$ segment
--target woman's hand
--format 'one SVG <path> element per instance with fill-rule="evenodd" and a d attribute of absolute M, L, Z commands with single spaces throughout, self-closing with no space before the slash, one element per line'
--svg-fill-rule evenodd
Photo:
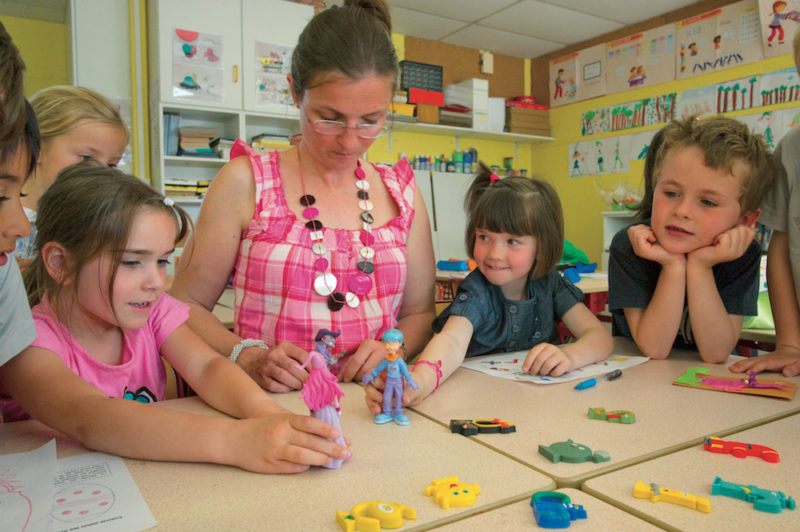
<path fill-rule="evenodd" d="M 368 339 L 363 341 L 356 351 L 349 356 L 340 368 L 337 376 L 341 382 L 345 382 L 354 381 L 361 382 L 362 376 L 373 370 L 389 354 L 382 342 L 372 339 Z"/>
<path fill-rule="evenodd" d="M 237 362 L 247 373 L 250 377 L 264 389 L 271 392 L 280 393 L 302 388 L 308 376 L 308 372 L 304 369 L 299 369 L 295 365 L 302 365 L 308 355 L 306 351 L 288 342 L 283 342 L 268 350 L 257 347 L 243 349 L 238 357 Z"/>
<path fill-rule="evenodd" d="M 311 466 L 324 466 L 334 459 L 347 459 L 350 454 L 346 448 L 331 441 L 340 435 L 336 428 L 312 417 L 285 412 L 261 418 L 253 418 L 234 421 L 234 430 L 228 431 L 227 436 L 226 454 L 222 461 L 252 471 L 264 473 L 298 473 L 306 470 Z"/>

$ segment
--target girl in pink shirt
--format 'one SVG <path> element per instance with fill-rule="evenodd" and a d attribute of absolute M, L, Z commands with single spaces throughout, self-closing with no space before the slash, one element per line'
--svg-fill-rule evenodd
<path fill-rule="evenodd" d="M 295 472 L 347 456 L 347 449 L 328 440 L 339 437 L 339 430 L 312 417 L 292 414 L 275 404 L 239 367 L 216 352 L 187 327 L 188 307 L 165 294 L 166 268 L 176 243 L 185 237 L 191 225 L 186 213 L 136 178 L 110 168 L 82 164 L 65 170 L 39 202 L 37 256 L 24 275 L 37 329 L 37 338 L 29 348 L 0 368 L 0 398 L 7 419 L 22 419 L 29 414 L 94 449 L 144 459 L 226 463 L 259 472 Z M 164 399 L 165 375 L 162 355 L 212 407 L 239 419 L 197 416 L 142 404 Z"/>

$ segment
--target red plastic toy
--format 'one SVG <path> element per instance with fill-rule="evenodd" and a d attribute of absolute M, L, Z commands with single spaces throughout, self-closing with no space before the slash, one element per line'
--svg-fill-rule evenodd
<path fill-rule="evenodd" d="M 775 463 L 780 462 L 780 457 L 778 452 L 771 448 L 761 445 L 730 441 L 723 440 L 715 437 L 705 437 L 704 449 L 709 452 L 731 454 L 738 458 L 744 458 L 748 456 L 754 456 L 759 457 L 768 462 Z"/>

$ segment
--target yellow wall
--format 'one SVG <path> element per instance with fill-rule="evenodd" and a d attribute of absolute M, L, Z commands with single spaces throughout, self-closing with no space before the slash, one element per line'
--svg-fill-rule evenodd
<path fill-rule="evenodd" d="M 29 97 L 40 89 L 58 84 L 68 84 L 67 63 L 67 33 L 65 24 L 7 16 L 0 16 L 0 20 L 9 33 L 20 52 L 26 65 L 26 71 L 24 83 L 25 94 Z"/>
<path fill-rule="evenodd" d="M 621 181 L 641 191 L 643 161 L 632 161 L 630 173 L 569 178 L 569 144 L 578 142 L 625 135 L 656 129 L 661 126 L 652 126 L 586 137 L 581 137 L 581 118 L 583 112 L 646 98 L 737 79 L 794 66 L 792 55 L 786 55 L 693 78 L 624 92 L 550 109 L 550 125 L 555 142 L 534 144 L 530 148 L 532 160 L 532 175 L 549 181 L 557 190 L 564 210 L 566 238 L 588 254 L 591 260 L 600 263 L 602 251 L 602 212 L 610 210 L 610 206 L 601 197 L 597 191 L 597 186 L 608 191 Z M 788 104 L 774 105 L 726 114 L 733 117 L 767 110 L 798 107 L 798 101 Z"/>

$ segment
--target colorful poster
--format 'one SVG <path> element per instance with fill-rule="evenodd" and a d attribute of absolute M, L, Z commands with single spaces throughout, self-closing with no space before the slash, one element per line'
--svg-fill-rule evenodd
<path fill-rule="evenodd" d="M 569 166 L 569 177 L 579 177 L 591 174 L 587 163 L 594 155 L 593 149 L 594 143 L 590 142 L 583 142 L 575 143 L 570 145 L 568 162 Z"/>
<path fill-rule="evenodd" d="M 669 93 L 650 98 L 643 99 L 644 119 L 643 126 L 663 124 L 672 120 L 675 118 L 677 95 L 676 93 Z"/>
<path fill-rule="evenodd" d="M 675 79 L 675 68 L 674 64 L 675 46 L 674 25 L 666 25 L 634 35 L 606 44 L 606 63 L 607 67 L 606 84 L 609 93 L 621 92 L 628 89 L 642 87 L 665 82 Z"/>
<path fill-rule="evenodd" d="M 677 78 L 684 79 L 694 76 L 761 60 L 764 56 L 761 47 L 755 45 L 761 37 L 758 5 L 755 0 L 745 0 L 678 22 L 676 28 L 677 53 L 675 55 Z"/>
<path fill-rule="evenodd" d="M 761 74 L 759 88 L 760 94 L 756 95 L 757 101 L 756 106 L 770 105 L 800 100 L 800 80 L 796 68 L 792 67 L 787 69 Z"/>
<path fill-rule="evenodd" d="M 605 95 L 607 94 L 606 85 L 605 46 L 603 43 L 578 52 L 577 60 L 578 72 L 580 73 L 578 87 L 578 100 L 584 100 Z"/>
<path fill-rule="evenodd" d="M 764 112 L 736 117 L 736 119 L 748 125 L 752 133 L 762 134 L 768 147 L 774 150 L 778 141 L 784 134 L 786 129 L 783 123 L 784 113 L 773 111 Z"/>
<path fill-rule="evenodd" d="M 276 105 L 282 110 L 293 103 L 287 77 L 291 70 L 291 59 L 293 51 L 292 47 L 277 45 L 256 41 L 255 45 L 254 62 L 256 85 L 256 103 L 261 107 Z"/>
<path fill-rule="evenodd" d="M 223 47 L 222 36 L 207 34 L 189 30 L 175 29 L 173 37 L 173 59 L 172 96 L 176 98 L 217 102 L 221 103 L 223 98 Z"/>
<path fill-rule="evenodd" d="M 793 53 L 792 46 L 792 41 L 800 20 L 800 0 L 759 0 L 760 24 L 764 56 L 769 57 Z"/>
<path fill-rule="evenodd" d="M 747 109 L 760 105 L 758 95 L 760 91 L 760 83 L 759 76 L 755 75 L 750 77 L 726 82 L 716 85 L 716 104 L 715 108 L 717 113 Z"/>
<path fill-rule="evenodd" d="M 658 129 L 655 129 L 630 135 L 629 146 L 629 150 L 630 160 L 644 160 L 646 157 L 650 147 L 652 140 Z"/>
<path fill-rule="evenodd" d="M 715 99 L 717 95 L 715 85 L 708 85 L 700 87 L 689 89 L 680 94 L 677 106 L 677 116 L 682 119 L 693 115 L 700 116 L 718 112 L 716 109 Z"/>
<path fill-rule="evenodd" d="M 629 162 L 631 157 L 630 148 L 630 136 L 620 136 L 571 144 L 569 151 L 570 155 L 569 160 L 570 177 L 580 177 L 588 175 L 604 175 L 617 173 L 630 172 Z"/>
<path fill-rule="evenodd" d="M 566 56 L 550 61 L 549 67 L 551 84 L 550 91 L 550 106 L 555 107 L 578 101 L 578 83 L 577 79 L 578 63 L 577 59 L 578 53 L 573 53 Z"/>
<path fill-rule="evenodd" d="M 582 113 L 582 135 L 587 136 L 609 132 L 610 130 L 610 114 L 608 108 L 598 108 L 600 109 L 590 110 Z"/>

